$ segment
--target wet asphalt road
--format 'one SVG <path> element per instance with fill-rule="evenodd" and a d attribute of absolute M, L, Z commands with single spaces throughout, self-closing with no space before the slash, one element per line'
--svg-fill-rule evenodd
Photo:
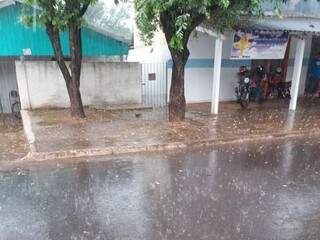
<path fill-rule="evenodd" d="M 300 239 L 320 239 L 320 157 L 319 140 L 315 139 L 299 139 L 272 143 L 230 146 L 212 150 L 196 150 L 185 152 L 124 156 L 113 159 L 102 158 L 86 160 L 29 164 L 21 165 L 4 165 L 0 167 L 0 239 L 5 240 L 86 239 L 159 239 L 163 240 L 170 239 Z"/>

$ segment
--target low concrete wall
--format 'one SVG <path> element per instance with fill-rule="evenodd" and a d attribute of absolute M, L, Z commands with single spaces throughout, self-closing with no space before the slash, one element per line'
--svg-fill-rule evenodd
<path fill-rule="evenodd" d="M 141 65 L 138 63 L 116 62 L 110 62 L 106 63 L 100 62 L 84 62 L 82 66 L 82 70 L 80 90 L 82 95 L 83 105 L 90 105 L 115 104 L 140 104 L 142 100 L 141 85 Z M 68 107 L 70 105 L 65 82 L 56 62 L 52 61 L 15 61 L 16 71 L 22 109 L 32 109 L 46 107 Z"/>

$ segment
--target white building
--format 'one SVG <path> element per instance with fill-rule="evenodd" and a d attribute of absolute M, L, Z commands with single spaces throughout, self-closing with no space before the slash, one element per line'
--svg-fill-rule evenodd
<path fill-rule="evenodd" d="M 215 47 L 215 38 L 205 33 L 195 31 L 189 41 L 188 47 L 190 51 L 190 56 L 185 71 L 185 93 L 187 103 L 198 102 L 206 102 L 211 101 L 214 51 Z M 251 66 L 251 60 L 231 60 L 230 57 L 231 49 L 233 41 L 233 33 L 227 35 L 223 43 L 222 58 L 220 100 L 235 100 L 234 88 L 237 82 L 237 74 L 241 65 Z M 167 63 L 168 69 L 168 83 L 170 83 L 171 71 L 171 57 L 166 42 L 157 40 L 152 46 L 136 45 L 135 43 L 134 49 L 130 50 L 128 58 L 129 61 L 138 61 L 142 63 Z M 299 92 L 303 95 L 308 63 L 308 60 L 310 55 L 312 34 L 305 35 L 306 43 L 300 88 Z M 293 66 L 297 40 L 293 38 L 291 43 L 289 64 L 287 80 L 291 82 L 293 71 Z"/>
<path fill-rule="evenodd" d="M 217 41 L 216 34 L 209 30 L 203 32 L 204 28 L 199 28 L 191 35 L 188 45 L 190 52 L 190 56 L 185 68 L 185 94 L 187 103 L 202 102 L 209 102 L 213 100 L 213 83 L 214 67 L 215 45 L 217 42 L 222 44 L 220 86 L 218 92 L 220 102 L 221 101 L 235 100 L 235 96 L 234 89 L 237 83 L 239 67 L 245 65 L 250 67 L 264 62 L 255 60 L 234 60 L 230 59 L 234 36 L 234 32 L 223 35 L 223 41 Z M 261 21 L 255 20 L 251 21 L 252 29 L 289 31 L 291 39 L 287 73 L 286 80 L 287 81 L 294 81 L 294 75 L 300 75 L 296 78 L 299 82 L 298 86 L 293 82 L 293 85 L 298 87 L 297 96 L 304 93 L 306 78 L 307 80 L 308 64 L 311 50 L 313 35 L 320 30 L 320 17 L 317 15 L 310 20 L 310 16 L 302 16 L 299 11 L 293 12 L 291 7 L 289 12 L 283 11 L 284 19 L 278 19 L 272 16 Z M 137 34 L 135 34 L 134 49 L 130 50 L 128 58 L 129 61 L 138 61 L 145 64 L 162 63 L 166 65 L 167 79 L 160 79 L 167 82 L 167 92 L 170 88 L 171 68 L 172 63 L 170 54 L 163 34 L 160 31 L 156 36 L 152 46 L 146 46 L 142 43 Z M 157 92 L 155 82 L 149 83 L 146 79 L 145 84 L 151 84 L 155 85 L 152 91 Z M 310 9 L 314 3 L 320 8 L 318 2 L 311 1 Z M 149 68 L 152 73 L 155 68 Z M 301 72 L 299 67 L 301 59 Z M 297 66 L 294 73 L 294 66 Z M 295 93 L 294 88 L 291 93 Z M 303 10 L 309 13 L 308 10 Z"/>

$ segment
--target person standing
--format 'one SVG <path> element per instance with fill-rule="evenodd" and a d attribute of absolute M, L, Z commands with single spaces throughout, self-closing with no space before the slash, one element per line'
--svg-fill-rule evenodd
<path fill-rule="evenodd" d="M 320 53 L 319 51 L 315 57 L 316 58 L 311 59 L 309 69 L 309 79 L 308 84 L 306 90 L 307 95 L 309 95 L 313 96 L 317 93 L 320 80 Z"/>

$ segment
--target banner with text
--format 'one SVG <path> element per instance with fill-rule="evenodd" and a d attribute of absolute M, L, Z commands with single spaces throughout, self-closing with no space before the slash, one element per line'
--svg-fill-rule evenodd
<path fill-rule="evenodd" d="M 285 54 L 289 38 L 289 33 L 281 31 L 274 32 L 266 31 L 255 31 L 249 32 L 237 31 L 234 36 L 233 46 L 231 52 L 231 59 L 283 59 Z"/>

